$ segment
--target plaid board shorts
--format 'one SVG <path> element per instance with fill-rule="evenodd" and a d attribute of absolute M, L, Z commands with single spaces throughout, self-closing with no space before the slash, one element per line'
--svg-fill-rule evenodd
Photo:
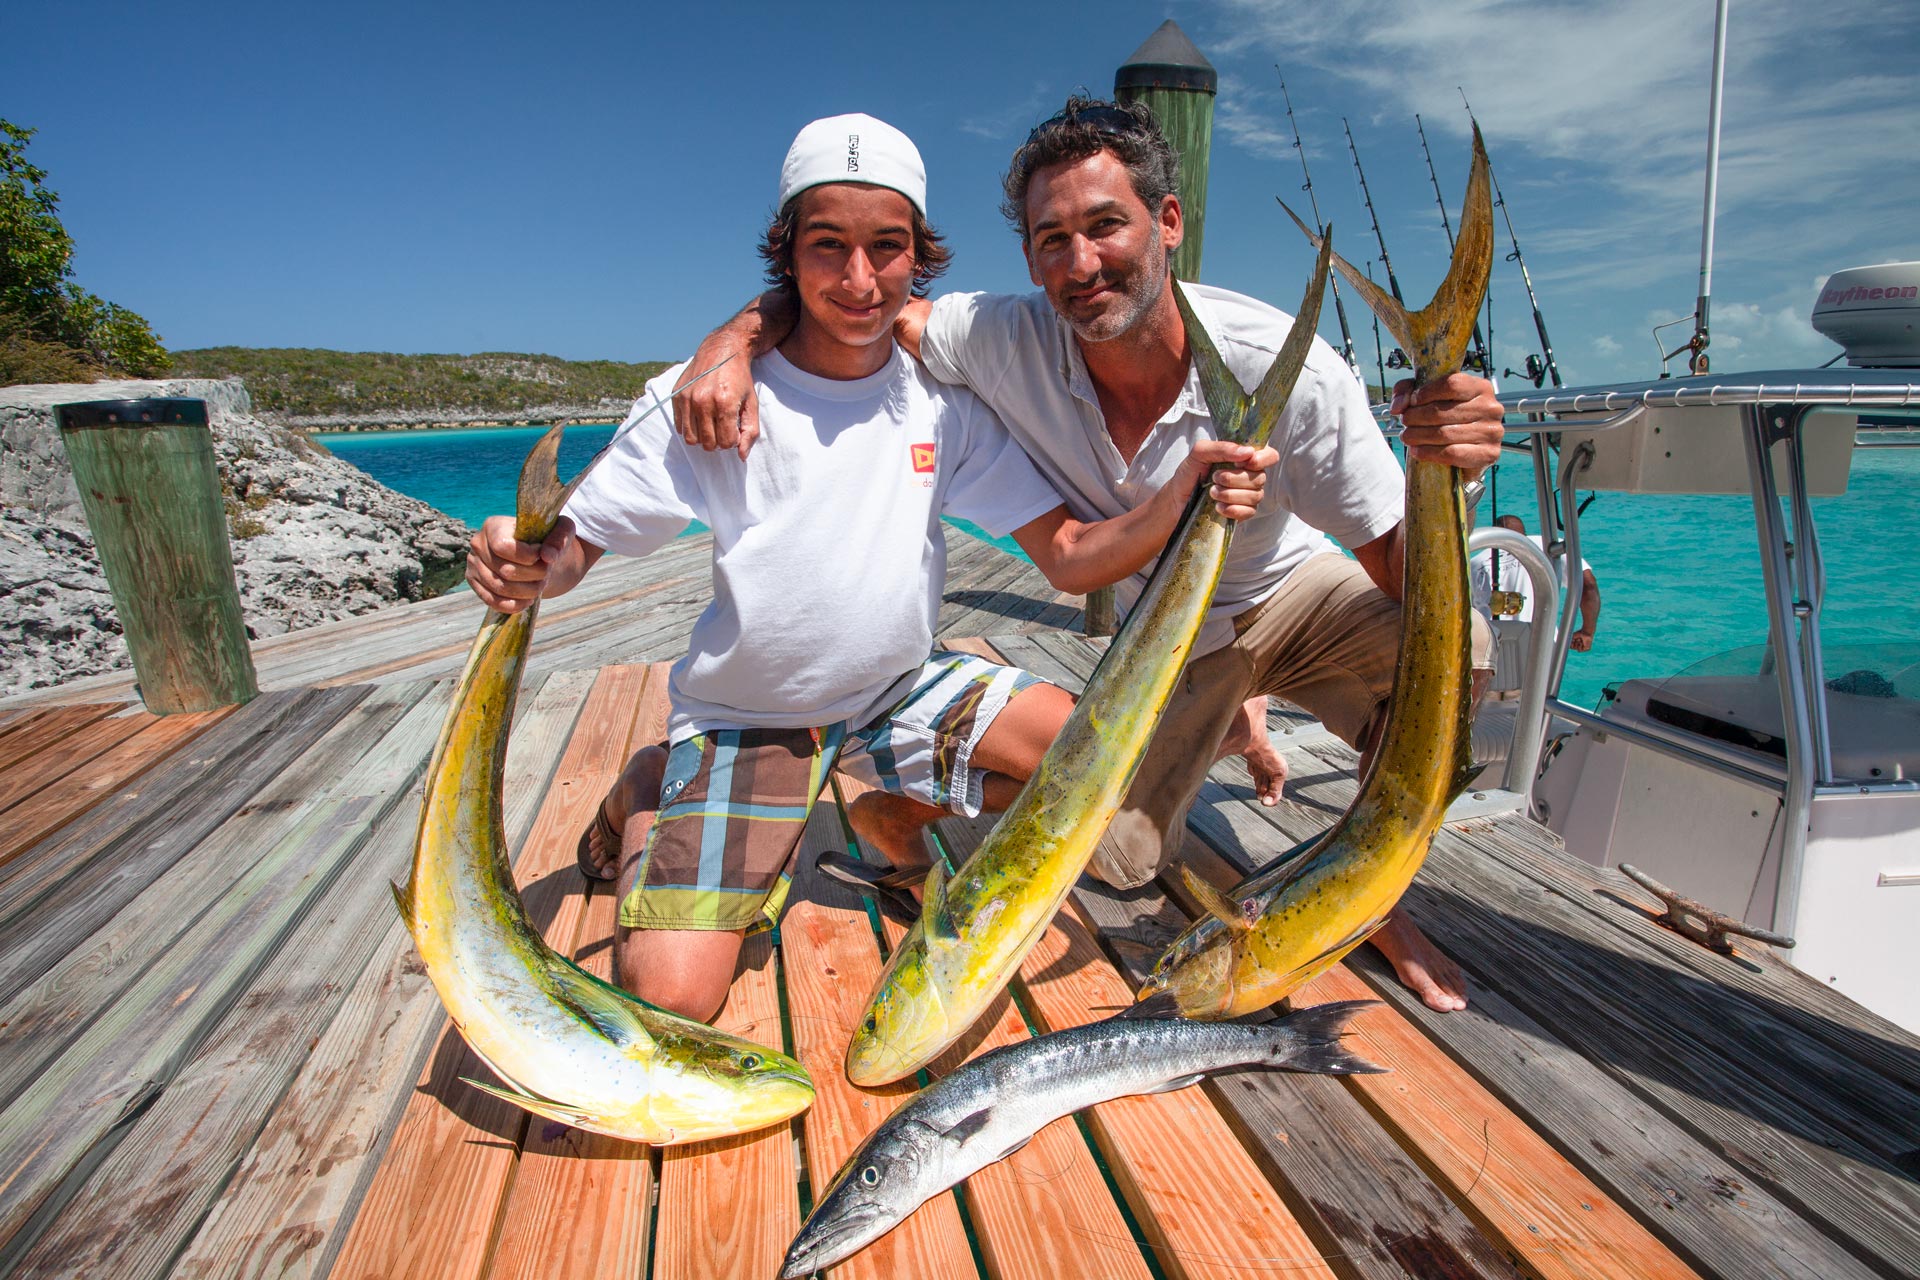
<path fill-rule="evenodd" d="M 843 723 L 816 729 L 722 729 L 697 734 L 672 746 L 662 782 L 661 803 L 632 888 L 620 905 L 620 924 L 630 928 L 730 931 L 768 929 L 779 918 L 790 882 L 788 867 L 811 810 L 834 767 L 872 786 L 970 817 L 981 811 L 983 776 L 970 766 L 971 753 L 1009 699 L 1040 678 L 972 655 L 938 651 L 923 665 L 908 695 L 868 725 L 853 730 Z"/>

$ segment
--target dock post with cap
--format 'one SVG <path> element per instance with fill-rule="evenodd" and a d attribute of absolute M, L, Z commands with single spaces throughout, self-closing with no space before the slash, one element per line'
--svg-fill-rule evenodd
<path fill-rule="evenodd" d="M 204 400 L 156 398 L 57 405 L 55 413 L 96 548 L 109 584 L 146 707 L 156 714 L 203 711 L 251 700 L 259 692 L 237 590 L 225 512 Z"/>

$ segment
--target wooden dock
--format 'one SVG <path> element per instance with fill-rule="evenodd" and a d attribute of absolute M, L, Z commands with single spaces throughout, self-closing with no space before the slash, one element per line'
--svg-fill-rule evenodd
<path fill-rule="evenodd" d="M 771 1277 L 804 1211 L 853 1145 L 912 1090 L 856 1090 L 838 1068 L 849 1031 L 897 929 L 833 886 L 804 875 L 776 940 L 751 944 L 720 1024 L 799 1055 L 820 1089 L 814 1108 L 789 1125 L 721 1142 L 656 1151 L 532 1118 L 460 1082 L 487 1074 L 447 1024 L 386 892 L 409 864 L 421 777 L 480 608 L 463 595 L 255 644 L 263 696 L 232 712 L 153 719 L 112 676 L 0 704 L 0 1277 Z M 1569 861 L 1542 828 L 1512 814 L 1449 826 L 1406 900 L 1425 929 L 1470 972 L 1472 1008 L 1438 1016 L 1412 1002 L 1369 953 L 1313 983 L 1300 1003 L 1373 995 L 1385 1004 L 1359 1017 L 1356 1047 L 1392 1072 L 1346 1080 L 1242 1071 L 1172 1094 L 1113 1102 L 1057 1124 L 831 1273 L 837 1277 L 1802 1277 L 1811 1280 L 1920 1276 L 1920 1042 L 1764 954 L 1717 957 L 1652 925 L 1637 888 Z M 610 560 L 543 616 L 507 762 L 507 827 L 529 912 L 556 948 L 605 973 L 615 904 L 574 870 L 573 844 L 630 749 L 662 733 L 666 670 L 708 594 L 704 538 L 636 563 Z M 1125 894 L 1084 882 L 993 1015 L 952 1056 L 1096 1018 L 1127 1002 L 1150 959 L 1189 917 L 1177 877 Z M 1223 885 L 1332 821 L 1354 792 L 1350 750 L 1279 710 L 1272 724 L 1293 768 L 1284 803 L 1261 809 L 1238 762 L 1220 765 L 1188 826 L 1187 861 Z M 1077 689 L 1099 650 L 1066 630 L 1076 613 L 1022 562 L 957 536 L 942 634 Z M 802 851 L 851 847 L 833 806 L 820 806 Z M 946 823 L 956 853 L 971 849 L 985 825 Z"/>

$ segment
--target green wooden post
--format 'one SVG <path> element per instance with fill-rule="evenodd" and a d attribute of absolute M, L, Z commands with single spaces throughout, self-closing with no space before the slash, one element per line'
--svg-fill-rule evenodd
<path fill-rule="evenodd" d="M 1175 22 L 1169 19 L 1115 72 L 1115 99 L 1124 103 L 1145 102 L 1180 157 L 1179 195 L 1185 223 L 1183 244 L 1173 254 L 1172 269 L 1177 279 L 1197 281 L 1201 268 L 1211 137 L 1218 74 Z"/>
<path fill-rule="evenodd" d="M 156 714 L 199 711 L 249 701 L 259 692 L 236 587 L 225 512 L 204 401 L 191 398 L 70 403 L 54 409 L 96 546 L 111 589 L 146 707 Z"/>

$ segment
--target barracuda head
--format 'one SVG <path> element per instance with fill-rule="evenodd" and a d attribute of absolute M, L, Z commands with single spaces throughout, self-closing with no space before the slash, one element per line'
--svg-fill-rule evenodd
<path fill-rule="evenodd" d="M 921 1123 L 888 1124 L 873 1133 L 843 1164 L 792 1242 L 781 1269 L 782 1280 L 791 1280 L 830 1267 L 882 1237 L 938 1189 L 937 1166 L 942 1137 Z"/>
<path fill-rule="evenodd" d="M 933 980 L 923 937 L 924 919 L 902 942 L 883 973 L 864 1018 L 851 1039 L 845 1060 L 848 1079 L 859 1087 L 874 1087 L 905 1078 L 927 1062 L 955 1036 L 947 1018 L 940 986 Z"/>

